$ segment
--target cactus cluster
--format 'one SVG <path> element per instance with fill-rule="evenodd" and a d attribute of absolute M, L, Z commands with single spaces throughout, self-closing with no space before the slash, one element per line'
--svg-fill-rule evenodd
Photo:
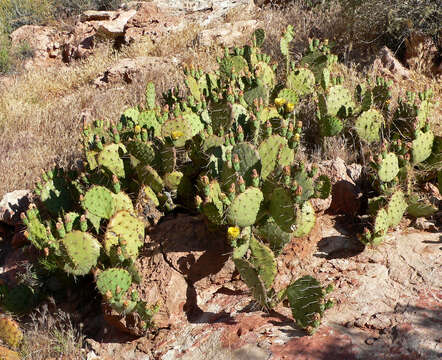
<path fill-rule="evenodd" d="M 98 289 L 109 306 L 122 314 L 137 313 L 146 329 L 150 326 L 156 307 L 143 302 L 131 288 L 139 277 L 135 265 L 144 241 L 146 227 L 156 223 L 161 215 L 178 207 L 200 211 L 212 226 L 225 231 L 237 270 L 259 304 L 268 310 L 287 298 L 298 326 L 313 332 L 331 302 L 324 300 L 326 292 L 314 278 L 304 276 L 277 294 L 273 286 L 276 270 L 276 258 L 291 239 L 309 234 L 317 220 L 310 199 L 329 197 L 332 183 L 326 176 L 318 176 L 316 166 L 297 162 L 297 153 L 303 138 L 303 124 L 297 111 L 303 99 L 312 99 L 315 104 L 320 136 L 331 137 L 338 134 L 357 138 L 380 153 L 368 163 L 379 195 L 369 201 L 372 220 L 360 239 L 365 243 L 378 244 L 390 228 L 397 226 L 408 207 L 411 194 L 413 168 L 431 156 L 435 137 L 427 124 L 431 106 L 431 93 L 423 94 L 419 106 L 411 99 L 401 103 L 391 122 L 388 117 L 390 113 L 391 83 L 379 77 L 375 83 L 359 84 L 353 92 L 347 88 L 341 76 L 332 76 L 337 59 L 327 41 L 312 40 L 298 67 L 290 58 L 290 44 L 293 38 L 293 29 L 290 25 L 281 38 L 280 49 L 286 60 L 285 80 L 278 85 L 277 66 L 261 49 L 266 34 L 260 29 L 255 31 L 250 45 L 226 50 L 218 60 L 218 70 L 207 73 L 192 66 L 184 68 L 186 91 L 175 88 L 164 93 L 161 106 L 153 82 L 147 85 L 144 104 L 127 109 L 116 122 L 96 121 L 83 127 L 83 141 L 85 162 L 76 172 L 57 169 L 44 173 L 35 190 L 39 202 L 22 215 L 28 239 L 43 255 L 45 262 L 75 276 L 94 273 Z M 402 126 L 403 118 L 418 117 L 413 126 Z M 401 140 L 403 132 L 409 137 Z"/>

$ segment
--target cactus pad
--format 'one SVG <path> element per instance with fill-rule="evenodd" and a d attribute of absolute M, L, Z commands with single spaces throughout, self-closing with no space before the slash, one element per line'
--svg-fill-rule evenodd
<path fill-rule="evenodd" d="M 298 96 L 295 90 L 287 88 L 283 88 L 278 94 L 277 98 L 279 98 L 284 99 L 287 103 L 291 103 L 295 106 L 298 102 L 299 101 Z"/>
<path fill-rule="evenodd" d="M 254 298 L 261 306 L 266 307 L 268 306 L 268 301 L 267 292 L 265 286 L 263 282 L 258 275 L 258 271 L 254 268 L 253 264 L 248 261 L 244 259 L 237 259 L 233 259 L 233 260 L 238 271 L 242 279 L 246 284 L 252 292 Z"/>
<path fill-rule="evenodd" d="M 321 136 L 328 137 L 334 136 L 339 134 L 343 129 L 344 125 L 342 121 L 338 118 L 334 116 L 328 115 L 323 115 L 319 120 L 319 124 L 320 132 Z"/>
<path fill-rule="evenodd" d="M 144 244 L 144 223 L 139 219 L 128 212 L 123 210 L 116 213 L 110 220 L 108 224 L 104 238 L 104 247 L 107 254 L 113 259 L 118 247 L 121 248 L 123 257 L 135 259 L 138 255 L 138 249 Z"/>
<path fill-rule="evenodd" d="M 227 219 L 230 225 L 235 225 L 241 227 L 251 226 L 255 223 L 261 204 L 263 200 L 263 194 L 259 189 L 255 188 L 247 188 L 246 191 L 238 195 L 234 200 L 229 208 L 227 212 Z"/>
<path fill-rule="evenodd" d="M 85 275 L 96 265 L 100 252 L 101 245 L 95 237 L 90 234 L 79 231 L 73 231 L 67 234 L 62 240 L 63 246 L 69 261 L 65 263 L 64 270 L 69 273 L 75 275 Z"/>
<path fill-rule="evenodd" d="M 274 189 L 272 194 L 270 203 L 269 207 L 270 213 L 273 218 L 278 226 L 284 231 L 290 233 L 292 232 L 292 225 L 294 225 L 296 220 L 294 202 L 291 195 L 290 191 L 281 187 Z"/>
<path fill-rule="evenodd" d="M 397 226 L 400 222 L 407 208 L 407 203 L 404 195 L 402 191 L 398 190 L 392 196 L 388 204 L 387 212 L 390 222 L 390 226 L 393 227 Z"/>
<path fill-rule="evenodd" d="M 286 87 L 295 91 L 298 96 L 302 96 L 311 94 L 314 90 L 315 82 L 315 78 L 313 73 L 309 69 L 303 68 L 298 68 L 288 74 L 286 83 Z"/>
<path fill-rule="evenodd" d="M 309 201 L 307 201 L 302 204 L 301 209 L 297 210 L 296 219 L 294 226 L 295 228 L 293 232 L 293 236 L 297 237 L 301 237 L 307 235 L 311 231 L 315 224 L 316 218 L 315 213 L 313 207 Z"/>
<path fill-rule="evenodd" d="M 384 119 L 381 113 L 374 109 L 370 109 L 362 113 L 358 118 L 355 123 L 355 128 L 360 138 L 364 140 L 369 143 L 380 140 L 380 130 L 383 123 L 384 125 Z"/>
<path fill-rule="evenodd" d="M 277 272 L 276 261 L 273 252 L 265 245 L 259 242 L 253 235 L 250 240 L 251 262 L 257 270 L 260 278 L 263 282 L 267 290 L 270 288 L 272 284 Z"/>
<path fill-rule="evenodd" d="M 130 141 L 127 145 L 127 149 L 129 153 L 142 163 L 144 165 L 150 165 L 154 161 L 155 155 L 155 151 L 151 144 L 135 140 L 134 141 Z"/>
<path fill-rule="evenodd" d="M 160 193 L 162 191 L 164 184 L 162 178 L 160 177 L 155 169 L 148 165 L 142 166 L 143 165 L 138 165 L 137 167 L 137 171 L 138 177 L 140 181 L 142 184 L 150 186 L 152 190 L 156 193 Z"/>
<path fill-rule="evenodd" d="M 127 292 L 130 287 L 132 282 L 132 278 L 130 274 L 127 270 L 116 268 L 110 268 L 106 270 L 101 272 L 100 272 L 97 278 L 97 287 L 101 294 L 107 297 L 111 294 L 111 299 L 115 301 L 119 299 Z"/>
<path fill-rule="evenodd" d="M 111 191 L 106 188 L 102 186 L 94 186 L 88 190 L 84 197 L 83 204 L 83 208 L 92 214 L 100 218 L 108 219 L 112 216 L 114 212 L 114 208 L 113 195 Z"/>
<path fill-rule="evenodd" d="M 120 178 L 122 178 L 125 176 L 124 165 L 122 158 L 120 156 L 120 151 L 125 154 L 126 150 L 124 144 L 109 144 L 104 146 L 103 150 L 98 153 L 97 160 L 98 164 L 106 169 Z"/>
<path fill-rule="evenodd" d="M 260 144 L 259 149 L 259 155 L 261 159 L 262 167 L 261 176 L 264 181 L 268 176 L 275 168 L 278 162 L 278 156 L 281 150 L 281 146 L 287 153 L 287 150 L 293 156 L 284 158 L 281 156 L 279 163 L 280 166 L 285 166 L 290 164 L 293 160 L 294 156 L 294 152 L 288 148 L 288 144 L 286 139 L 278 135 L 272 135 L 266 139 Z"/>
<path fill-rule="evenodd" d="M 393 180 L 397 175 L 399 172 L 398 158 L 397 157 L 394 153 L 390 152 L 384 157 L 380 165 L 378 172 L 379 179 L 384 182 L 389 182 Z"/>
<path fill-rule="evenodd" d="M 412 143 L 412 159 L 414 164 L 422 162 L 428 158 L 431 155 L 434 138 L 434 135 L 432 131 L 423 132 L 418 129 L 416 139 Z"/>
<path fill-rule="evenodd" d="M 296 324 L 303 329 L 309 330 L 311 334 L 320 324 L 320 320 L 324 312 L 323 303 L 323 296 L 324 298 L 323 290 L 319 282 L 314 278 L 310 276 L 305 276 L 297 280 L 286 289 L 286 293 L 294 319 L 296 320 Z"/>
<path fill-rule="evenodd" d="M 354 104 L 351 95 L 349 91 L 341 85 L 335 85 L 328 90 L 328 95 L 319 95 L 319 106 L 322 116 L 327 115 L 337 116 L 344 117 L 348 116 L 352 108 L 354 108 Z"/>

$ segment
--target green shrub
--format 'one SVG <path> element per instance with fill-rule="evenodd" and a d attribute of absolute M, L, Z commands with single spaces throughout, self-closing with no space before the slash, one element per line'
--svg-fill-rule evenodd
<path fill-rule="evenodd" d="M 52 17 L 53 7 L 53 0 L 0 0 L 0 23 L 3 31 L 9 33 L 21 26 L 32 24 L 40 24 L 46 22 Z"/>

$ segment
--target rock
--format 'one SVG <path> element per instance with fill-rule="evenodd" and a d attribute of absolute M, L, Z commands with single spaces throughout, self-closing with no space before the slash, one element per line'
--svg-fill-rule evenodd
<path fill-rule="evenodd" d="M 10 35 L 12 47 L 18 47 L 23 44 L 27 44 L 33 51 L 33 58 L 29 59 L 25 65 L 28 68 L 33 65 L 50 65 L 49 59 L 53 59 L 57 52 L 57 45 L 59 48 L 59 43 L 62 36 L 54 27 L 50 27 L 33 25 L 24 25 L 17 29 Z"/>
<path fill-rule="evenodd" d="M 355 215 L 358 211 L 360 207 L 360 201 L 361 193 L 352 178 L 348 173 L 354 172 L 353 176 L 356 177 L 359 170 L 359 167 L 352 165 L 349 170 L 344 161 L 338 157 L 337 159 L 324 161 L 318 164 L 318 175 L 326 175 L 330 178 L 332 185 L 332 190 L 331 199 L 328 204 L 329 206 L 328 210 L 335 214 L 342 213 L 342 214 Z M 322 211 L 326 210 L 323 206 Z M 317 205 L 315 202 L 313 204 Z"/>
<path fill-rule="evenodd" d="M 80 17 L 80 22 L 97 21 L 110 20 L 115 18 L 118 12 L 114 11 L 100 11 L 90 10 L 82 13 Z"/>
<path fill-rule="evenodd" d="M 132 287 L 138 291 L 141 300 L 149 304 L 160 304 L 160 309 L 154 318 L 155 325 L 159 327 L 176 327 L 185 320 L 200 316 L 203 312 L 199 307 L 198 302 L 210 299 L 216 291 L 232 279 L 235 268 L 233 263 L 229 258 L 231 250 L 226 244 L 225 235 L 208 231 L 205 224 L 201 219 L 186 215 L 179 215 L 175 218 L 166 220 L 157 225 L 149 235 L 151 241 L 146 246 L 145 253 L 141 255 L 137 261 L 137 266 L 141 279 L 140 284 Z M 124 317 L 105 306 L 105 313 L 107 321 L 121 330 L 136 335 L 141 335 L 140 320 L 136 314 L 130 314 Z"/>
<path fill-rule="evenodd" d="M 235 45 L 241 40 L 245 38 L 249 38 L 257 26 L 257 20 L 248 20 L 246 21 L 239 21 L 235 23 L 226 23 L 214 28 L 202 31 L 198 36 L 198 40 L 201 45 L 206 46 L 210 46 L 216 43 L 226 47 L 230 47 Z"/>
<path fill-rule="evenodd" d="M 427 36 L 414 32 L 405 40 L 405 62 L 410 68 L 428 75 L 432 75 L 437 76 L 442 74 L 442 61 L 438 61 L 439 55 L 438 49 L 431 36 Z"/>
<path fill-rule="evenodd" d="M 374 62 L 373 67 L 383 72 L 385 75 L 394 76 L 392 77 L 399 76 L 403 78 L 409 78 L 409 72 L 394 56 L 392 52 L 388 47 L 384 46 L 379 52 L 378 57 Z"/>
<path fill-rule="evenodd" d="M 93 82 L 98 88 L 109 84 L 122 83 L 131 83 L 143 73 L 156 72 L 162 72 L 165 74 L 176 66 L 176 61 L 173 59 L 169 59 L 158 57 L 139 57 L 132 59 L 128 58 L 122 60 L 107 70 L 98 78 Z"/>
<path fill-rule="evenodd" d="M 12 226 L 16 226 L 21 224 L 20 213 L 27 210 L 32 200 L 32 192 L 29 190 L 17 190 L 12 192 L 5 194 L 0 203 L 0 221 Z"/>
<path fill-rule="evenodd" d="M 130 43 L 136 41 L 145 36 L 151 36 L 155 37 L 166 33 L 178 28 L 183 23 L 183 18 L 161 9 L 153 3 L 147 2 L 143 2 L 137 5 L 137 12 L 128 22 L 125 28 L 125 42 Z"/>
<path fill-rule="evenodd" d="M 114 38 L 119 37 L 124 35 L 125 28 L 128 21 L 138 12 L 135 10 L 127 10 L 129 11 L 119 12 L 117 16 L 111 20 L 104 21 L 100 21 L 97 25 L 97 33 L 104 36 Z"/>

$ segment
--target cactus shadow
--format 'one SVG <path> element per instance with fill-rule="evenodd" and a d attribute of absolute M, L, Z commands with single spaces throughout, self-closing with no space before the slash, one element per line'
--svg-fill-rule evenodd
<path fill-rule="evenodd" d="M 323 238 L 318 242 L 317 246 L 318 252 L 314 256 L 327 259 L 327 260 L 341 258 L 348 258 L 356 256 L 364 251 L 365 247 L 360 241 L 353 237 L 341 236 L 329 236 Z"/>

